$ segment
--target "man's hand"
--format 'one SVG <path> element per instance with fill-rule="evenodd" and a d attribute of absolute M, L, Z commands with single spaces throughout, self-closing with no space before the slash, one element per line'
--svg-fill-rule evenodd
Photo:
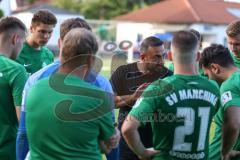
<path fill-rule="evenodd" d="M 154 155 L 160 153 L 160 151 L 156 150 L 153 149 L 155 148 L 148 148 L 146 149 L 145 149 L 142 155 L 139 155 L 139 158 L 142 160 L 151 160 Z"/>
<path fill-rule="evenodd" d="M 222 155 L 222 160 L 231 160 L 233 158 L 238 157 L 239 159 L 240 155 L 240 151 L 231 150 L 228 154 L 224 155 Z"/>
<path fill-rule="evenodd" d="M 115 104 L 117 108 L 119 108 L 127 106 L 132 107 L 138 98 L 140 97 L 144 90 L 150 83 L 143 83 L 143 84 L 139 86 L 133 94 L 129 95 L 115 96 Z"/>
<path fill-rule="evenodd" d="M 110 137 L 109 141 L 105 143 L 108 148 L 111 149 L 117 148 L 120 140 L 120 135 L 121 137 L 120 132 L 116 126 L 115 128 L 115 134 L 111 137 Z"/>
<path fill-rule="evenodd" d="M 139 86 L 133 94 L 133 99 L 136 101 L 142 94 L 144 90 L 145 88 L 146 90 L 146 87 L 151 83 L 143 83 L 143 84 Z"/>

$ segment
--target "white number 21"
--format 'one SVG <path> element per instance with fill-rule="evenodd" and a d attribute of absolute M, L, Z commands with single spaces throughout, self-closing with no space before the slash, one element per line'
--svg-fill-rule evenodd
<path fill-rule="evenodd" d="M 180 107 L 182 108 L 177 108 L 177 117 L 183 117 L 184 119 L 184 124 L 185 125 L 176 127 L 174 135 L 173 148 L 173 150 L 177 151 L 181 151 L 190 152 L 192 147 L 192 143 L 190 143 L 184 142 L 185 136 L 193 134 L 194 130 L 195 120 L 195 112 L 192 108 L 188 107 Z M 210 107 L 200 107 L 198 110 L 198 115 L 201 119 L 200 124 L 200 131 L 198 140 L 197 151 L 199 151 L 204 150 L 207 133 L 208 125 L 209 121 Z"/>

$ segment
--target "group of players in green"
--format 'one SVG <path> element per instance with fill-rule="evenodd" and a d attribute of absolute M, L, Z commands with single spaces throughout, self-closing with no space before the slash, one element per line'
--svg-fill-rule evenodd
<path fill-rule="evenodd" d="M 124 81 L 114 84 L 121 77 L 136 75 L 141 76 L 154 77 L 158 71 L 164 70 L 164 49 L 163 44 L 151 37 L 144 40 L 141 46 L 140 60 L 133 65 L 127 63 L 128 69 L 135 67 L 140 73 L 134 73 L 127 70 L 125 76 L 123 67 L 119 68 L 111 79 L 114 92 L 102 84 L 107 82 L 93 69 L 98 48 L 97 40 L 88 24 L 83 20 L 78 18 L 66 20 L 61 26 L 60 37 L 58 43 L 60 49 L 59 61 L 52 64 L 54 57 L 50 50 L 45 47 L 57 22 L 56 18 L 50 11 L 40 10 L 34 14 L 30 29 L 30 35 L 26 38 L 27 29 L 21 21 L 13 16 L 0 18 L 0 127 L 0 160 L 25 159 L 26 154 L 18 150 L 29 150 L 24 148 L 26 144 L 20 137 L 18 141 L 16 154 L 16 141 L 18 125 L 20 121 L 19 132 L 23 132 L 29 143 L 30 159 L 68 159 L 97 160 L 101 159 L 101 152 L 108 153 L 117 146 L 119 139 L 119 131 L 114 124 L 112 109 L 113 103 L 117 106 L 131 106 L 129 113 L 119 128 L 122 136 L 129 147 L 139 159 L 169 160 L 173 159 L 220 160 L 238 159 L 240 155 L 239 131 L 240 127 L 240 73 L 238 69 L 240 65 L 240 20 L 229 24 L 226 31 L 229 49 L 219 44 L 212 45 L 199 52 L 200 42 L 198 36 L 192 31 L 183 30 L 175 33 L 171 43 L 169 57 L 173 62 L 174 74 L 163 78 L 159 77 L 151 83 L 147 82 L 137 86 L 131 96 L 123 96 L 121 89 L 128 85 Z M 153 134 L 151 138 L 153 143 L 152 148 L 146 148 L 142 142 L 138 130 L 145 127 L 150 122 Z M 216 126 L 213 140 L 209 143 L 209 132 L 212 121 Z M 199 75 L 199 65 L 207 77 Z M 34 75 L 41 72 L 42 78 L 34 79 Z M 51 71 L 44 69 L 49 64 L 53 66 Z M 33 74 L 28 80 L 28 73 Z"/>

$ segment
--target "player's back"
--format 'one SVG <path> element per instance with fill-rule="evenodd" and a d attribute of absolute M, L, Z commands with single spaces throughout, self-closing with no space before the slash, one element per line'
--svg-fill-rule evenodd
<path fill-rule="evenodd" d="M 26 103 L 26 120 L 27 134 L 29 139 L 31 155 L 30 154 L 31 159 L 46 159 L 51 160 L 53 159 L 97 160 L 101 159 L 98 143 L 99 140 L 106 140 L 113 134 L 114 130 L 112 119 L 111 112 L 103 112 L 95 109 L 101 104 L 108 105 L 106 101 L 106 96 L 100 90 L 76 77 L 72 76 L 65 77 L 64 75 L 58 74 L 54 74 L 48 78 L 43 79 L 36 83 L 36 85 L 31 88 L 28 95 Z"/>
<path fill-rule="evenodd" d="M 156 160 L 183 159 L 192 159 L 205 160 L 208 156 L 208 148 L 209 130 L 212 119 L 218 108 L 219 102 L 219 89 L 212 83 L 203 77 L 192 75 L 173 75 L 175 76 L 168 77 L 162 80 L 155 81 L 144 93 L 143 97 L 145 98 L 149 97 L 149 104 L 152 104 L 156 107 L 152 110 L 155 114 L 152 125 L 153 127 L 153 138 L 154 148 L 162 152 L 153 158 Z M 155 98 L 151 96 L 155 94 Z"/>

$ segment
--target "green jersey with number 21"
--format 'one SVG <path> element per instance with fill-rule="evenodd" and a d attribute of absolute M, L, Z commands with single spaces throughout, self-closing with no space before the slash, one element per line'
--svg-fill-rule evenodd
<path fill-rule="evenodd" d="M 220 104 L 219 91 L 218 87 L 213 83 L 205 78 L 197 75 L 174 75 L 161 80 L 155 81 L 145 90 L 141 98 L 136 103 L 130 113 L 130 115 L 138 119 L 144 127 L 146 122 L 151 122 L 153 131 L 153 144 L 154 149 L 162 151 L 160 153 L 154 156 L 154 160 L 180 160 L 184 159 L 195 160 L 204 160 L 208 158 L 208 143 L 210 126 L 212 119 Z"/>

